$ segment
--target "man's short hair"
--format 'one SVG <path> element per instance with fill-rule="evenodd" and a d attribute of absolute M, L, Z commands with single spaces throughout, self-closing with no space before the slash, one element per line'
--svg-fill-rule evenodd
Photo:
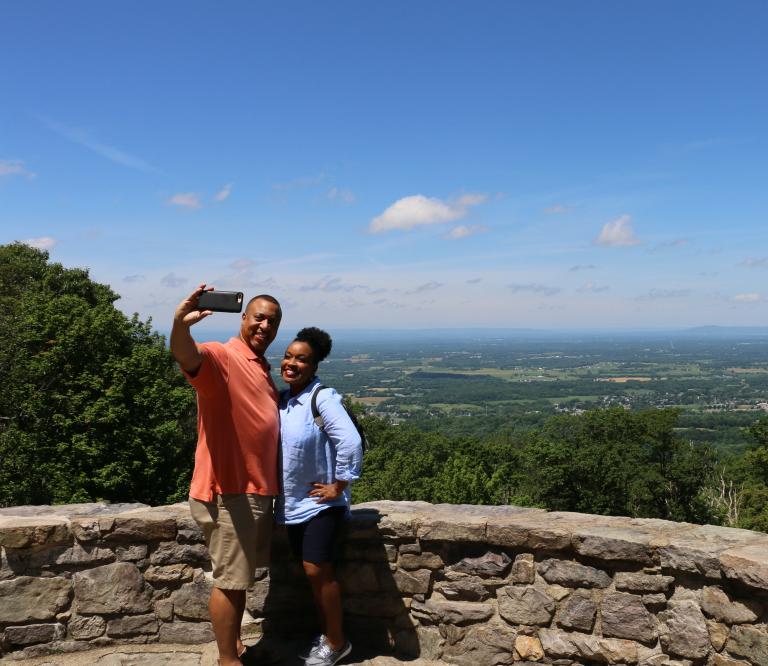
<path fill-rule="evenodd" d="M 278 300 L 274 297 L 270 295 L 266 294 L 261 294 L 251 298 L 246 305 L 246 311 L 254 301 L 261 300 L 265 300 L 272 303 L 276 305 L 280 314 L 280 318 L 282 315 L 282 309 L 280 304 Z"/>

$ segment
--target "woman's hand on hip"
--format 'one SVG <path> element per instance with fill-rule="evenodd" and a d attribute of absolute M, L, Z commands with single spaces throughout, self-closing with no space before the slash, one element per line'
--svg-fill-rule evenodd
<path fill-rule="evenodd" d="M 314 483 L 311 484 L 313 489 L 309 491 L 309 496 L 315 498 L 316 503 L 322 503 L 336 499 L 342 496 L 344 490 L 349 482 L 338 480 L 330 484 Z"/>

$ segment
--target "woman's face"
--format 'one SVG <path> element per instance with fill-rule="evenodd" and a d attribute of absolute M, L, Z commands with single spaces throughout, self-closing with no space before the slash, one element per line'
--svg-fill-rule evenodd
<path fill-rule="evenodd" d="M 292 394 L 296 394 L 309 384 L 316 372 L 317 367 L 314 362 L 312 349 L 309 344 L 304 342 L 294 341 L 287 347 L 280 365 L 282 379 L 289 385 Z"/>

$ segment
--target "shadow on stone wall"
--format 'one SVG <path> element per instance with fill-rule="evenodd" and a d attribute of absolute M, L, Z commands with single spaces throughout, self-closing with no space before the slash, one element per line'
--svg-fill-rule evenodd
<path fill-rule="evenodd" d="M 385 542 L 386 535 L 379 528 L 381 516 L 375 509 L 354 510 L 339 540 L 337 556 L 337 576 L 342 588 L 345 631 L 353 645 L 352 659 L 359 660 L 381 655 L 392 655 L 405 660 L 419 657 L 418 637 L 409 616 L 409 610 L 402 596 L 403 584 L 397 580 L 394 570 L 398 552 L 394 545 Z M 271 567 L 258 573 L 260 578 L 249 592 L 246 607 L 253 618 L 263 618 L 261 641 L 249 652 L 258 660 L 284 663 L 303 663 L 297 656 L 319 632 L 319 624 L 309 584 L 301 566 L 291 553 L 285 529 L 277 528 L 274 532 Z"/>

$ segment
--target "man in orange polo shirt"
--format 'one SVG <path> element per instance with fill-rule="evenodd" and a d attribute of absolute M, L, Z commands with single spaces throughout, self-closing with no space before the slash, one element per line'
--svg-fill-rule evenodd
<path fill-rule="evenodd" d="M 219 665 L 226 666 L 241 664 L 240 626 L 245 606 L 246 590 L 253 583 L 255 568 L 268 565 L 271 536 L 273 497 L 278 494 L 277 463 L 279 431 L 278 393 L 270 376 L 264 353 L 277 334 L 282 314 L 278 301 L 269 295 L 260 295 L 249 301 L 242 316 L 239 335 L 225 343 L 213 342 L 196 344 L 189 328 L 213 312 L 198 309 L 198 299 L 207 286 L 203 284 L 177 306 L 170 339 L 171 351 L 191 385 L 196 389 L 198 402 L 198 440 L 189 500 L 191 514 L 203 531 L 211 558 L 214 582 L 209 604 L 211 620 L 219 651 Z"/>

